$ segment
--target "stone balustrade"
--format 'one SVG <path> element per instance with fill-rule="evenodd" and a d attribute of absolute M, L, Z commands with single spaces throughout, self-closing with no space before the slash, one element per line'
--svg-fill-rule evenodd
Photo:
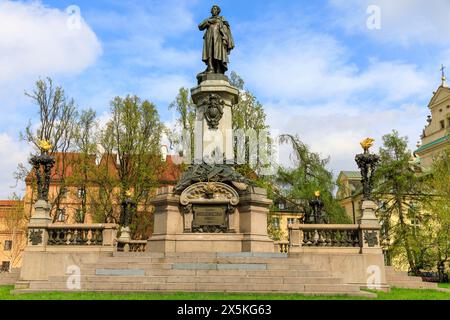
<path fill-rule="evenodd" d="M 28 226 L 28 244 L 33 247 L 34 246 L 114 246 L 116 243 L 116 233 L 117 225 L 113 224 L 51 224 L 45 225 L 34 224 Z"/>
<path fill-rule="evenodd" d="M 289 241 L 274 241 L 274 252 L 284 253 L 288 253 L 289 249 Z"/>
<path fill-rule="evenodd" d="M 288 224 L 289 236 L 289 248 L 296 247 L 313 247 L 318 248 L 322 247 L 353 248 L 361 248 L 365 247 L 374 248 L 379 248 L 379 226 L 368 226 L 360 224 Z"/>
<path fill-rule="evenodd" d="M 117 251 L 122 252 L 146 252 L 147 246 L 147 240 L 120 240 L 120 238 L 117 242 Z"/>

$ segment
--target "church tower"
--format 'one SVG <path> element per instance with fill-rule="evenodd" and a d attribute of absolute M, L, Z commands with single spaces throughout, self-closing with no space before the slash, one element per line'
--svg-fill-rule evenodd
<path fill-rule="evenodd" d="M 416 156 L 420 157 L 422 167 L 427 168 L 431 167 L 433 161 L 433 157 L 450 145 L 450 89 L 446 81 L 446 77 L 444 71 L 445 67 L 443 65 L 441 69 L 442 74 L 441 79 L 441 84 L 433 96 L 428 106 L 432 114 L 427 117 L 427 124 L 424 129 L 421 138 L 421 143 L 416 151 L 414 152 Z"/>

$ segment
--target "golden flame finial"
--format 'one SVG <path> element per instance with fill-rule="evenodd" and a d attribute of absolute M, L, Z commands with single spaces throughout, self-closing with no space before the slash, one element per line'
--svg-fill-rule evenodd
<path fill-rule="evenodd" d="M 42 151 L 47 152 L 53 147 L 51 143 L 49 141 L 45 140 L 40 140 L 38 144 L 39 147 Z"/>
<path fill-rule="evenodd" d="M 359 143 L 361 144 L 361 145 L 364 150 L 365 151 L 369 150 L 369 148 L 373 146 L 373 143 L 375 140 L 371 138 L 367 138 Z"/>
<path fill-rule="evenodd" d="M 126 198 L 127 197 L 131 197 L 132 195 L 132 194 L 131 190 L 127 190 L 125 193 Z"/>

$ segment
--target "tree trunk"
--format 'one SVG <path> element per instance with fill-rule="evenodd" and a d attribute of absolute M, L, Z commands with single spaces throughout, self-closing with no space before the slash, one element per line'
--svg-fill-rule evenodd
<path fill-rule="evenodd" d="M 407 256 L 408 261 L 410 268 L 411 271 L 416 275 L 418 271 L 416 267 L 412 251 L 410 246 L 408 237 L 407 226 L 405 222 L 403 212 L 402 201 L 401 197 L 397 197 L 396 202 L 397 200 L 397 207 L 400 225 L 400 236 L 403 238 L 404 246 Z"/>

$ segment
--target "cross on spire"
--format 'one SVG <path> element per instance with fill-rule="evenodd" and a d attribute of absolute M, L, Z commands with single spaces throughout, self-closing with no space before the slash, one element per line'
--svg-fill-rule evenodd
<path fill-rule="evenodd" d="M 445 67 L 442 63 L 441 66 L 441 73 L 442 77 L 441 75 L 442 85 L 443 87 L 447 87 L 445 72 L 446 66 Z"/>

